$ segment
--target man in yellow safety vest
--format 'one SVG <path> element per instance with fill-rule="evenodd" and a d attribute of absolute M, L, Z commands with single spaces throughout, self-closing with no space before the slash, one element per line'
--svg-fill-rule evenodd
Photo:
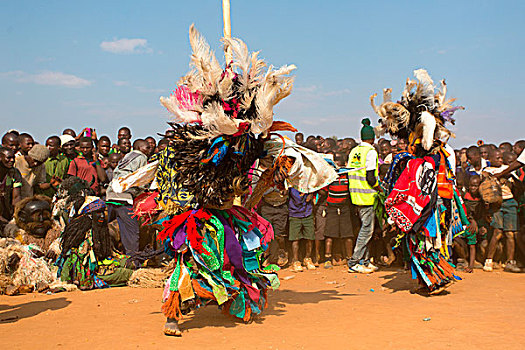
<path fill-rule="evenodd" d="M 353 254 L 348 263 L 349 273 L 370 273 L 376 271 L 377 267 L 371 264 L 369 258 L 369 251 L 368 244 L 372 236 L 374 228 L 375 213 L 373 205 L 377 194 L 380 189 L 378 182 L 378 154 L 373 145 L 375 140 L 375 134 L 368 118 L 362 120 L 363 127 L 361 129 L 361 143 L 351 151 L 348 161 L 348 168 L 353 169 L 348 173 L 349 183 L 349 189 L 352 203 L 357 206 L 359 215 L 362 223 L 356 242 Z"/>

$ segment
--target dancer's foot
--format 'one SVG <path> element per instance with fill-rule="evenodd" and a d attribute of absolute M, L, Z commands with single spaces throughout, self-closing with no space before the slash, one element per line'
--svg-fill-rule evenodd
<path fill-rule="evenodd" d="M 177 320 L 168 318 L 166 324 L 165 322 L 164 330 L 164 334 L 170 336 L 174 336 L 181 337 L 182 333 L 178 326 Z"/>

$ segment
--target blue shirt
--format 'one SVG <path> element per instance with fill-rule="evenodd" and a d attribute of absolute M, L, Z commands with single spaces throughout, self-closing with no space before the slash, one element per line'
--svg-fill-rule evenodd
<path fill-rule="evenodd" d="M 311 215 L 313 210 L 313 205 L 312 201 L 307 202 L 306 199 L 309 194 L 302 194 L 297 189 L 291 188 L 289 192 L 289 216 L 296 218 L 303 218 L 307 217 Z"/>

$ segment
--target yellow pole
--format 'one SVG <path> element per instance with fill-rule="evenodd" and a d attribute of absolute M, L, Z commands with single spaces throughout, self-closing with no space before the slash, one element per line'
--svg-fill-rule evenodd
<path fill-rule="evenodd" d="M 226 38 L 231 38 L 231 29 L 230 8 L 230 0 L 224 0 L 222 1 L 223 11 L 223 19 L 224 27 L 223 31 L 225 39 Z M 229 64 L 232 60 L 232 52 L 230 47 L 228 47 L 225 52 L 225 56 L 226 64 Z"/>

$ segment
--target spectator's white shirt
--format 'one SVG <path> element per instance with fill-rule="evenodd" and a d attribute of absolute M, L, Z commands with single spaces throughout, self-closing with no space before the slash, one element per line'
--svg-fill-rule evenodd
<path fill-rule="evenodd" d="M 376 169 L 378 158 L 378 154 L 374 147 L 370 144 L 366 142 L 361 141 L 360 146 L 364 146 L 372 149 L 367 153 L 365 165 L 367 171 Z"/>
<path fill-rule="evenodd" d="M 525 164 L 525 148 L 520 154 L 517 159 L 517 161 L 523 164 Z"/>

